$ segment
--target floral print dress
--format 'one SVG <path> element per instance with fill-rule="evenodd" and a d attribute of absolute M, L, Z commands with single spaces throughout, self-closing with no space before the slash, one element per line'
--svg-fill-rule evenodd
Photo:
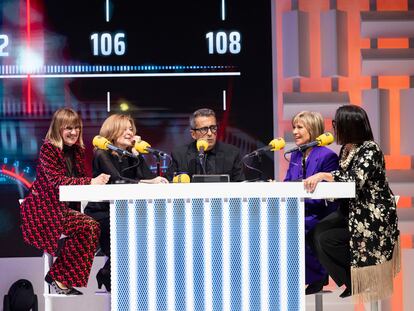
<path fill-rule="evenodd" d="M 399 250 L 399 233 L 395 199 L 387 180 L 385 172 L 385 162 L 383 154 L 377 143 L 373 141 L 366 141 L 359 145 L 353 145 L 346 156 L 346 148 L 342 148 L 340 156 L 340 169 L 332 172 L 335 181 L 342 182 L 356 182 L 356 193 L 355 198 L 345 200 L 341 203 L 346 205 L 348 209 L 348 228 L 350 232 L 351 276 L 353 294 L 363 301 L 370 301 L 384 298 L 392 294 L 393 277 L 398 273 L 400 261 Z"/>

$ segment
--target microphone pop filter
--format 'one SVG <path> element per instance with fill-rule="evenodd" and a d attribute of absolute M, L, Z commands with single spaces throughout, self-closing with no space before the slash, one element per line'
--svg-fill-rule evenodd
<path fill-rule="evenodd" d="M 135 143 L 134 147 L 139 153 L 143 154 L 147 154 L 150 152 L 146 149 L 152 146 L 151 145 L 145 141 L 141 140 L 141 141 Z"/>
<path fill-rule="evenodd" d="M 190 178 L 188 174 L 180 174 L 175 176 L 174 175 L 173 182 L 174 183 L 190 183 Z"/>
<path fill-rule="evenodd" d="M 270 151 L 276 151 L 284 148 L 285 144 L 285 140 L 281 137 L 277 138 L 276 138 L 270 141 L 268 145 L 271 147 Z"/>
<path fill-rule="evenodd" d="M 204 151 L 205 150 L 208 148 L 208 143 L 207 141 L 203 139 L 198 139 L 200 140 L 197 140 L 196 146 L 198 151 L 200 151 L 201 147 Z"/>
<path fill-rule="evenodd" d="M 99 149 L 106 150 L 108 150 L 108 144 L 110 143 L 109 140 L 104 137 L 98 135 L 93 138 L 93 146 Z"/>
<path fill-rule="evenodd" d="M 318 146 L 325 146 L 330 145 L 334 140 L 334 136 L 329 132 L 327 132 L 322 134 L 316 138 L 316 141 L 318 141 Z"/>

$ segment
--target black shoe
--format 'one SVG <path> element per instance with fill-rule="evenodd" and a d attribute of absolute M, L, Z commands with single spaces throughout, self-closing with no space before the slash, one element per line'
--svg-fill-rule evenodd
<path fill-rule="evenodd" d="M 101 269 L 100 269 L 96 276 L 98 284 L 98 288 L 101 289 L 102 285 L 103 284 L 108 292 L 111 292 L 110 275 L 110 270 L 107 270 L 103 268 Z"/>
<path fill-rule="evenodd" d="M 326 277 L 318 281 L 312 283 L 308 285 L 305 291 L 305 294 L 308 295 L 314 294 L 319 292 L 323 290 L 324 285 L 328 285 L 329 281 L 329 277 L 327 275 Z"/>
<path fill-rule="evenodd" d="M 83 293 L 79 291 L 74 288 L 62 288 L 57 284 L 55 280 L 53 280 L 51 276 L 48 273 L 45 277 L 45 281 L 51 286 L 52 286 L 54 290 L 57 294 L 68 295 L 83 295 Z"/>
<path fill-rule="evenodd" d="M 351 289 L 347 287 L 346 287 L 343 293 L 341 293 L 339 297 L 344 298 L 348 297 L 352 295 Z"/>

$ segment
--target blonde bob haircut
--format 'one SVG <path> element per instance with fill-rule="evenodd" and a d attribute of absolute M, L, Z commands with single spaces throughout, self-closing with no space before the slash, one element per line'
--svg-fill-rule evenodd
<path fill-rule="evenodd" d="M 69 108 L 59 108 L 54 114 L 47 133 L 45 139 L 49 141 L 56 147 L 63 149 L 63 144 L 62 131 L 67 127 L 80 127 L 79 138 L 76 144 L 83 148 L 84 148 L 83 137 L 82 139 L 83 128 L 82 121 L 78 113 L 73 110 Z"/>
<path fill-rule="evenodd" d="M 324 120 L 321 114 L 317 112 L 303 111 L 301 111 L 293 117 L 292 122 L 292 126 L 296 125 L 298 122 L 302 122 L 305 129 L 309 132 L 310 136 L 310 141 L 314 141 L 319 135 L 323 134 L 325 129 L 324 126 Z"/>
<path fill-rule="evenodd" d="M 110 141 L 113 145 L 115 143 L 116 139 L 122 135 L 126 128 L 132 128 L 133 135 L 137 134 L 136 133 L 136 127 L 134 121 L 131 116 L 122 114 L 113 114 L 106 119 L 103 123 L 100 130 L 99 135 L 104 137 Z"/>

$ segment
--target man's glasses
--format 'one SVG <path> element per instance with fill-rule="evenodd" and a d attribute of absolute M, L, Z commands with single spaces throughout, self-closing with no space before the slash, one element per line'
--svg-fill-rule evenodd
<path fill-rule="evenodd" d="M 208 127 L 197 128 L 193 128 L 192 130 L 197 131 L 201 134 L 204 135 L 206 135 L 210 129 L 211 133 L 216 134 L 217 132 L 218 126 L 216 125 L 212 125 Z"/>

